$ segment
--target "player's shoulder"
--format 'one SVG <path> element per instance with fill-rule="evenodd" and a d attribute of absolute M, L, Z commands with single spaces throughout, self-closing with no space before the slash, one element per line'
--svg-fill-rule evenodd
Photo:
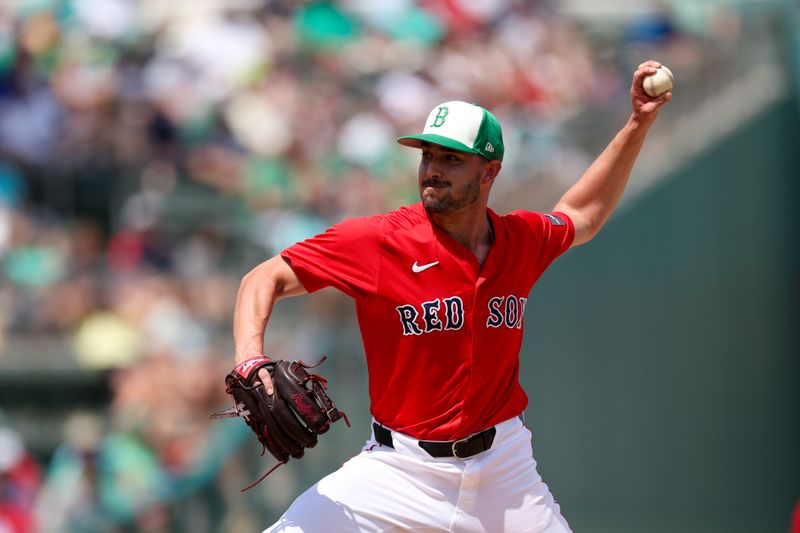
<path fill-rule="evenodd" d="M 558 212 L 550 212 L 546 213 L 524 210 L 516 210 L 498 217 L 497 224 L 509 235 L 526 235 L 531 237 L 540 238 L 563 234 L 570 234 L 573 230 L 572 222 L 566 214 Z"/>
<path fill-rule="evenodd" d="M 384 225 L 385 231 L 389 232 L 404 229 L 412 229 L 417 226 L 428 224 L 428 220 L 421 203 L 420 202 L 402 207 L 388 212 L 381 216 Z"/>
<path fill-rule="evenodd" d="M 515 210 L 503 215 L 497 215 L 502 222 L 509 224 L 520 224 L 550 226 L 568 226 L 571 222 L 566 214 L 557 212 L 545 213 L 533 211 L 521 210 Z"/>
<path fill-rule="evenodd" d="M 376 214 L 358 217 L 346 218 L 331 228 L 350 234 L 381 236 L 401 230 L 411 230 L 428 222 L 421 204 L 408 205 L 382 214 Z"/>

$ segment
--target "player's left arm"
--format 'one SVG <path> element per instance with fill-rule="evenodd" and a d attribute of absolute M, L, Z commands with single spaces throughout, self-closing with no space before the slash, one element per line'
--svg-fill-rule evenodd
<path fill-rule="evenodd" d="M 655 72 L 660 63 L 653 61 L 646 61 L 634 72 L 631 87 L 632 112 L 627 122 L 606 148 L 590 166 L 576 183 L 564 194 L 553 211 L 563 212 L 571 218 L 575 226 L 575 235 L 572 247 L 590 241 L 609 218 L 621 197 L 633 167 L 650 127 L 656 119 L 659 108 L 669 101 L 672 96 L 671 91 L 653 99 L 644 92 L 642 81 L 644 77 Z"/>

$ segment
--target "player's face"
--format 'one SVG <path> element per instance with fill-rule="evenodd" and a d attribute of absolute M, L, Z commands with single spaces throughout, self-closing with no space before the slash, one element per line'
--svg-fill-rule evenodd
<path fill-rule="evenodd" d="M 419 174 L 420 196 L 425 209 L 432 213 L 452 213 L 474 204 L 479 200 L 481 189 L 481 178 L 484 173 L 485 160 L 477 155 L 453 150 L 433 144 L 423 143 Z"/>

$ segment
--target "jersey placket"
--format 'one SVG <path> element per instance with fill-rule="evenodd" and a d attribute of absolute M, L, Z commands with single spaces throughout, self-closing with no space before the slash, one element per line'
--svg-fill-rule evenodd
<path fill-rule="evenodd" d="M 482 339 L 485 334 L 487 299 L 481 296 L 483 292 L 481 288 L 495 269 L 503 254 L 502 250 L 503 242 L 499 220 L 490 212 L 494 228 L 495 240 L 484 264 L 480 264 L 475 255 L 460 243 L 453 239 L 443 231 L 437 228 L 435 232 L 443 253 L 449 254 L 462 268 L 472 282 L 472 286 L 469 292 L 470 307 L 468 315 L 469 319 L 464 334 L 469 336 L 470 358 L 470 376 L 462 411 L 461 426 L 467 425 L 471 422 L 469 417 L 477 413 L 474 402 L 479 395 L 476 390 L 481 381 L 479 372 L 490 371 L 484 366 L 487 354 L 483 353 L 485 347 Z"/>

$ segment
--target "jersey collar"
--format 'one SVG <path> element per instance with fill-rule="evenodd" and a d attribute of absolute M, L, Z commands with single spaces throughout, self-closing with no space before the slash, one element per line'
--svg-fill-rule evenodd
<path fill-rule="evenodd" d="M 457 259 L 460 263 L 467 265 L 474 277 L 486 277 L 494 268 L 502 254 L 501 250 L 504 245 L 505 238 L 500 217 L 491 209 L 487 207 L 487 215 L 493 228 L 494 236 L 494 242 L 484 264 L 480 264 L 476 256 L 462 244 L 453 238 L 437 225 L 433 221 L 420 201 L 418 205 L 432 229 L 432 237 L 444 251 Z"/>

